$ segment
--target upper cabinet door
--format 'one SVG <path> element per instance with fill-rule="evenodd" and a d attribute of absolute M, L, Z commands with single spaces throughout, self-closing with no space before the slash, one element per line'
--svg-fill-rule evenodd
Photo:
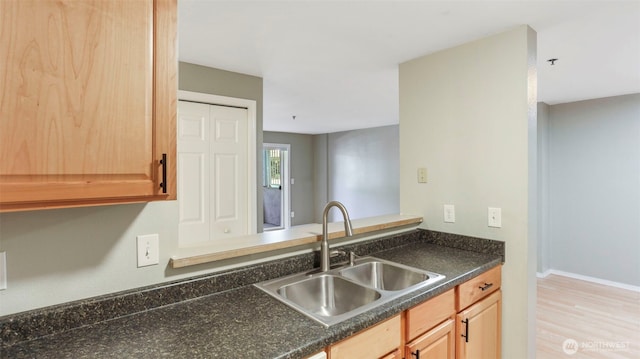
<path fill-rule="evenodd" d="M 176 0 L 138 0 L 134 1 L 88 0 L 22 0 L 0 1 L 0 210 L 4 211 L 170 199 L 175 199 L 175 127 L 177 90 L 176 25 Z"/>

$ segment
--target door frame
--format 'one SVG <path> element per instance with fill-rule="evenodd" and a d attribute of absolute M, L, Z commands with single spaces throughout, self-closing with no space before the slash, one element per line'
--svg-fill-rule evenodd
<path fill-rule="evenodd" d="M 212 105 L 246 108 L 248 113 L 247 148 L 247 171 L 248 177 L 247 200 L 248 210 L 247 217 L 249 234 L 257 234 L 257 163 L 256 159 L 257 153 L 256 145 L 257 121 L 257 101 L 253 100 L 237 98 L 182 90 L 178 90 L 178 100 L 182 100 L 196 102 Z"/>
<path fill-rule="evenodd" d="M 291 151 L 291 144 L 273 143 L 263 143 L 263 150 L 269 148 L 276 148 L 283 149 L 285 152 L 282 163 L 282 185 L 281 208 L 281 227 L 270 229 L 268 230 L 287 229 L 291 228 L 291 211 L 290 207 L 291 189 L 290 171 Z M 263 167 L 264 169 L 264 162 Z"/>

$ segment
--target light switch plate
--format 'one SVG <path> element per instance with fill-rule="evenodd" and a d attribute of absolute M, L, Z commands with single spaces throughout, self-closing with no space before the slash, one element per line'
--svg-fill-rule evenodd
<path fill-rule="evenodd" d="M 449 223 L 454 223 L 455 221 L 455 206 L 450 204 L 445 204 L 444 207 L 444 222 Z"/>
<path fill-rule="evenodd" d="M 158 234 L 150 234 L 146 235 L 141 235 L 137 236 L 137 266 L 141 267 L 153 265 L 157 265 L 159 262 L 159 238 Z"/>
<path fill-rule="evenodd" d="M 4 290 L 7 289 L 7 277 L 6 256 L 6 252 L 0 252 L 0 290 Z"/>
<path fill-rule="evenodd" d="M 497 208 L 489 207 L 488 210 L 488 226 L 490 227 L 501 228 L 501 208 Z"/>
<path fill-rule="evenodd" d="M 418 183 L 427 183 L 427 169 L 425 168 L 418 168 Z"/>

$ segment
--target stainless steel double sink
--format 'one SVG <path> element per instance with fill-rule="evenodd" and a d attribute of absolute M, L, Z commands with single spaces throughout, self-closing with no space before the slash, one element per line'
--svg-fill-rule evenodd
<path fill-rule="evenodd" d="M 373 257 L 362 257 L 356 259 L 353 265 L 348 264 L 322 272 L 315 271 L 300 273 L 255 284 L 259 288 L 281 301 L 302 313 L 326 326 L 335 324 L 377 307 L 414 290 L 437 282 L 445 278 L 443 275 L 407 266 L 393 262 Z"/>

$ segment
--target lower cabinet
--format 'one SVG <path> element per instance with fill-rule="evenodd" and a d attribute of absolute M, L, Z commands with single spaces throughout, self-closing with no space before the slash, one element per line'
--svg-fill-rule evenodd
<path fill-rule="evenodd" d="M 499 359 L 501 355 L 501 266 L 498 266 L 450 290 L 413 307 L 394 317 L 358 333 L 327 348 L 328 359 Z"/>
<path fill-rule="evenodd" d="M 498 290 L 486 298 L 480 301 L 459 313 L 456 322 L 458 335 L 456 347 L 457 351 L 456 358 L 463 359 L 489 359 L 500 358 L 501 354 L 501 291 Z"/>
<path fill-rule="evenodd" d="M 501 266 L 498 266 L 456 287 L 456 309 L 458 313 L 456 317 L 456 359 L 497 359 L 501 357 Z"/>
<path fill-rule="evenodd" d="M 342 341 L 330 346 L 328 351 L 329 355 L 328 359 L 363 359 L 386 358 L 395 358 L 398 356 L 389 356 L 389 354 L 393 354 L 400 348 L 402 340 L 401 333 L 401 314 L 389 319 L 370 328 L 364 330 Z"/>

